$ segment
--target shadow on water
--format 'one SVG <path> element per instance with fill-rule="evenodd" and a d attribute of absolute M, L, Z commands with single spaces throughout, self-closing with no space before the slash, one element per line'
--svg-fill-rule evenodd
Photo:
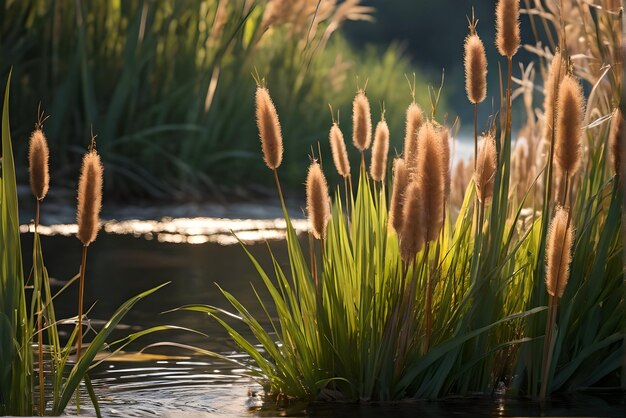
<path fill-rule="evenodd" d="M 174 417 L 217 416 L 271 416 L 394 417 L 499 416 L 600 416 L 623 417 L 626 407 L 624 394 L 598 396 L 580 395 L 554 400 L 543 407 L 536 403 L 518 399 L 496 398 L 456 399 L 443 402 L 418 402 L 377 405 L 331 404 L 317 403 L 309 406 L 298 403 L 284 407 L 262 402 L 259 395 L 260 387 L 244 374 L 246 370 L 216 359 L 198 356 L 180 349 L 158 347 L 147 352 L 166 356 L 138 358 L 131 354 L 101 364 L 91 373 L 104 416 L 169 416 Z M 216 322 L 202 314 L 190 312 L 161 313 L 188 304 L 208 304 L 231 310 L 216 284 L 233 293 L 264 326 L 269 324 L 253 293 L 252 282 L 264 299 L 268 296 L 261 281 L 239 245 L 222 245 L 211 243 L 196 245 L 161 242 L 132 236 L 102 233 L 89 250 L 87 269 L 85 301 L 87 305 L 95 303 L 88 316 L 95 322 L 108 318 L 123 301 L 145 290 L 171 280 L 168 286 L 139 303 L 126 317 L 119 335 L 156 325 L 169 324 L 188 327 L 208 336 L 182 331 L 169 331 L 147 337 L 129 347 L 131 353 L 149 344 L 162 341 L 173 341 L 219 352 L 244 362 L 248 359 L 239 352 Z M 73 236 L 41 236 L 45 262 L 51 277 L 60 284 L 79 272 L 81 243 Z M 77 286 L 71 286 L 55 303 L 59 319 L 75 316 Z M 267 246 L 263 243 L 247 246 L 264 267 L 272 266 Z M 273 241 L 269 243 L 280 264 L 288 266 L 285 241 Z M 25 265 L 30 266 L 31 234 L 23 234 Z M 76 411 L 70 406 L 67 413 L 71 414 Z M 86 397 L 82 405 L 90 405 Z"/>

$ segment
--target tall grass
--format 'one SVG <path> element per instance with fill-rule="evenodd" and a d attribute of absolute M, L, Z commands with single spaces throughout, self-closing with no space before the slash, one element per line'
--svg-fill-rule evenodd
<path fill-rule="evenodd" d="M 618 77 L 607 76 L 616 56 L 606 53 L 595 57 L 607 65 L 593 72 L 593 60 L 575 65 L 569 76 L 588 81 L 594 73 L 598 82 L 590 85 L 585 116 L 568 111 L 584 131 L 581 171 L 557 172 L 553 129 L 539 160 L 542 168 L 520 197 L 513 180 L 511 114 L 513 96 L 513 59 L 520 43 L 516 25 L 519 2 L 501 0 L 498 46 L 508 65 L 499 95 L 501 107 L 486 135 L 486 142 L 477 161 L 481 168 L 474 178 L 480 185 L 480 201 L 476 203 L 477 186 L 471 181 L 455 219 L 448 202 L 439 206 L 438 168 L 439 152 L 427 151 L 433 126 L 439 126 L 432 112 L 418 132 L 417 164 L 406 158 L 394 161 L 394 178 L 385 185 L 371 180 L 362 164 L 355 194 L 348 187 L 336 188 L 325 238 L 318 243 L 310 239 L 308 249 L 298 240 L 280 195 L 287 226 L 287 240 L 290 263 L 286 268 L 274 260 L 269 268 L 262 267 L 243 246 L 269 293 L 270 303 L 258 296 L 271 326 L 266 330 L 226 288 L 221 290 L 235 310 L 235 314 L 210 306 L 186 307 L 209 314 L 225 328 L 235 343 L 251 357 L 249 372 L 263 384 L 267 396 L 274 399 L 294 398 L 334 400 L 395 400 L 409 397 L 436 398 L 454 394 L 491 393 L 499 387 L 535 397 L 597 385 L 612 387 L 619 386 L 624 347 L 626 311 L 624 304 L 623 247 L 620 231 L 622 198 L 617 179 L 606 167 L 609 118 L 617 104 Z M 549 307 L 546 280 L 554 260 L 546 259 L 549 225 L 556 207 L 555 199 L 568 208 L 566 231 L 570 229 L 571 263 L 568 270 L 558 261 L 560 287 Z M 619 26 L 618 16 L 580 1 L 601 17 L 586 21 L 596 29 L 585 32 L 601 51 L 607 47 L 601 39 Z M 254 339 L 246 340 L 231 320 L 239 320 L 253 332 Z M 564 47 L 566 41 L 555 31 L 569 63 L 575 59 Z M 545 12 L 546 26 L 564 21 Z M 554 173 L 561 175 L 563 195 L 558 195 Z M 544 120 L 542 116 L 535 121 L 542 136 Z M 363 159 L 362 142 L 354 141 Z M 441 216 L 444 228 L 434 228 Z M 534 199 L 537 187 L 544 198 Z"/>
<path fill-rule="evenodd" d="M 0 182 L 0 415 L 61 415 L 74 393 L 78 394 L 83 381 L 94 406 L 96 415 L 100 415 L 97 400 L 89 379 L 89 371 L 93 367 L 96 354 L 105 349 L 115 352 L 142 335 L 167 328 L 156 327 L 133 334 L 111 344 L 107 344 L 106 340 L 127 312 L 139 301 L 164 285 L 156 287 L 130 299 L 120 306 L 100 331 L 95 334 L 84 351 L 80 352 L 80 342 L 76 352 L 73 347 L 77 340 L 81 341 L 84 330 L 80 323 L 83 317 L 81 307 L 74 327 L 69 337 L 63 342 L 59 331 L 53 301 L 56 296 L 67 288 L 77 279 L 78 275 L 73 278 L 56 294 L 52 293 L 38 232 L 39 208 L 47 189 L 47 174 L 41 152 L 41 143 L 35 145 L 31 168 L 34 195 L 38 202 L 33 244 L 33 265 L 27 276 L 23 268 L 15 169 L 9 120 L 9 78 L 5 92 L 2 115 L 2 173 Z M 34 135 L 41 135 L 38 140 L 44 141 L 40 119 Z M 97 231 L 98 221 L 91 218 L 91 231 Z M 43 351 L 49 353 L 50 366 L 45 366 Z M 94 196 L 86 195 L 81 198 L 94 200 Z M 88 240 L 96 239 L 92 232 Z M 27 298 L 28 293 L 32 293 L 30 303 Z M 92 202 L 82 202 L 89 206 Z M 84 274 L 84 261 L 81 269 Z"/>
<path fill-rule="evenodd" d="M 47 125 L 51 149 L 58 156 L 52 169 L 66 180 L 79 164 L 91 125 L 99 134 L 99 151 L 107 168 L 107 191 L 125 195 L 147 195 L 169 199 L 194 196 L 207 191 L 217 192 L 264 170 L 253 143 L 247 139 L 255 135 L 255 126 L 248 116 L 253 107 L 251 73 L 265 74 L 278 107 L 294 109 L 283 121 L 284 133 L 293 139 L 285 150 L 290 162 L 284 169 L 298 179 L 306 172 L 297 162 L 300 150 L 324 135 L 327 113 L 308 111 L 323 102 L 345 107 L 351 100 L 356 77 L 369 78 L 376 94 L 387 97 L 387 108 L 396 110 L 405 105 L 404 75 L 414 71 L 398 46 L 390 46 L 381 56 L 376 50 L 356 51 L 336 30 L 348 19 L 371 19 L 372 10 L 356 1 L 341 3 L 322 1 L 316 10 L 317 1 L 237 0 L 148 1 L 144 0 L 75 2 L 36 0 L 3 3 L 0 17 L 1 55 L 12 59 L 0 61 L 0 75 L 8 72 L 8 64 L 13 64 L 23 92 L 13 103 L 19 127 L 31 125 L 32 104 L 40 100 L 52 116 Z M 402 123 L 401 116 L 387 121 L 393 127 Z M 424 88 L 417 100 L 428 100 Z"/>

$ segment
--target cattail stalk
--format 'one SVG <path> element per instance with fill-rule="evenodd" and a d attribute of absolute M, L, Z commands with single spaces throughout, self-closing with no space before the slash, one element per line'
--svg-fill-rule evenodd
<path fill-rule="evenodd" d="M 34 228 L 35 244 L 38 239 L 38 228 L 40 220 L 40 209 L 41 203 L 47 194 L 49 187 L 49 150 L 46 138 L 41 128 L 41 120 L 36 123 L 35 129 L 32 133 L 29 140 L 29 172 L 31 189 L 33 194 L 36 199 L 36 212 Z M 45 411 L 44 388 L 43 347 L 43 323 L 42 319 L 43 311 L 43 305 L 41 300 L 42 284 L 43 277 L 39 277 L 39 266 L 34 266 L 35 274 L 35 278 L 36 306 L 38 306 L 37 320 L 38 354 L 39 404 L 39 413 L 42 417 Z M 33 253 L 33 262 L 37 263 L 37 257 Z"/>
<path fill-rule="evenodd" d="M 80 359 L 82 347 L 82 325 L 86 261 L 88 247 L 96 238 L 100 226 L 99 217 L 102 199 L 102 190 L 103 168 L 100 158 L 95 149 L 95 143 L 92 137 L 92 143 L 89 150 L 83 157 L 78 189 L 78 199 L 77 218 L 78 230 L 77 237 L 83 245 L 82 258 L 80 271 L 78 313 L 78 327 L 76 361 Z M 77 405 L 78 403 L 78 390 L 77 392 Z"/>
<path fill-rule="evenodd" d="M 407 266 L 414 261 L 416 255 L 424 245 L 426 236 L 426 228 L 424 216 L 424 200 L 422 191 L 417 181 L 411 181 L 406 188 L 404 200 L 402 207 L 402 230 L 400 243 L 401 257 L 403 261 Z M 401 165 L 397 162 L 396 167 L 396 178 L 401 176 L 400 169 Z M 398 159 L 395 161 L 403 161 Z"/>
<path fill-rule="evenodd" d="M 491 133 L 482 138 L 476 163 L 475 180 L 477 195 L 480 202 L 486 202 L 492 198 L 497 166 L 497 159 L 495 141 Z"/>
<path fill-rule="evenodd" d="M 330 200 L 328 192 L 328 188 L 326 180 L 319 164 L 314 161 L 310 166 L 308 171 L 306 183 L 307 211 L 310 225 L 311 225 L 313 236 L 317 239 L 323 240 L 326 235 L 327 224 L 330 218 Z"/>
<path fill-rule="evenodd" d="M 559 86 L 565 74 L 565 66 L 560 52 L 558 49 L 555 53 L 549 69 L 547 80 L 544 87 L 544 91 L 545 139 L 549 144 L 549 153 L 548 162 L 546 170 L 545 189 L 544 199 L 545 205 L 544 210 L 548 210 L 548 202 L 550 202 L 552 193 L 552 185 L 554 174 L 554 166 L 555 140 L 554 129 L 556 121 L 555 115 L 556 113 L 556 104 L 559 94 Z"/>
<path fill-rule="evenodd" d="M 384 117 L 378 123 L 375 132 L 375 137 L 372 150 L 372 158 L 370 168 L 370 174 L 373 180 L 376 181 L 383 182 L 384 181 L 387 169 L 387 162 L 389 146 L 389 129 Z"/>
<path fill-rule="evenodd" d="M 474 109 L 474 160 L 476 162 L 478 137 L 477 120 L 478 104 L 482 102 L 486 97 L 486 86 L 487 64 L 485 49 L 481 40 L 475 31 L 476 21 L 472 20 L 470 23 L 470 34 L 466 38 L 464 46 L 464 57 L 466 88 L 468 99 L 473 105 Z"/>
<path fill-rule="evenodd" d="M 405 202 L 405 192 L 409 183 L 409 175 L 405 160 L 401 158 L 395 158 L 393 165 L 393 187 L 390 206 L 389 217 L 389 226 L 394 229 L 399 237 L 403 229 L 403 222 L 404 216 L 403 214 Z"/>
<path fill-rule="evenodd" d="M 571 217 L 568 211 L 562 207 L 558 207 L 551 223 L 547 239 L 546 256 L 546 285 L 549 296 L 549 307 L 544 340 L 544 348 L 542 366 L 542 376 L 540 392 L 540 399 L 544 400 L 547 394 L 548 382 L 548 375 L 551 364 L 553 352 L 552 342 L 558 307 L 558 301 L 563 296 L 569 277 L 569 265 L 571 261 L 572 253 L 573 234 L 570 227 Z"/>
<path fill-rule="evenodd" d="M 613 174 L 619 178 L 620 174 L 621 160 L 621 134 L 623 127 L 623 118 L 619 107 L 613 114 L 611 123 L 609 140 L 608 142 L 610 151 Z"/>
<path fill-rule="evenodd" d="M 417 170 L 415 179 L 419 182 L 424 200 L 424 216 L 426 231 L 425 237 L 426 241 L 435 241 L 439 235 L 443 224 L 443 217 L 444 197 L 445 187 L 443 153 L 443 147 L 440 138 L 435 129 L 431 121 L 427 121 L 419 130 L 418 136 L 420 151 L 418 155 Z"/>
<path fill-rule="evenodd" d="M 418 150 L 418 144 L 417 133 L 423 122 L 423 113 L 420 107 L 413 101 L 406 110 L 406 119 L 404 143 L 404 150 L 403 157 L 405 162 L 412 171 L 414 169 L 416 162 Z"/>
<path fill-rule="evenodd" d="M 556 112 L 555 141 L 555 160 L 561 172 L 575 173 L 578 169 L 580 165 L 580 161 L 582 134 L 582 127 L 584 103 L 584 98 L 582 89 L 579 83 L 570 75 L 566 75 L 561 83 L 558 98 Z"/>
<path fill-rule="evenodd" d="M 507 57 L 509 61 L 516 53 L 521 43 L 519 21 L 520 9 L 519 0 L 499 0 L 497 5 L 496 14 L 496 45 L 498 50 L 501 55 Z"/>
<path fill-rule="evenodd" d="M 334 164 L 339 175 L 345 178 L 350 176 L 350 166 L 343 134 L 337 123 L 333 123 L 329 133 L 329 140 Z"/>
<path fill-rule="evenodd" d="M 272 170 L 276 170 L 280 165 L 282 161 L 283 151 L 283 145 L 281 128 L 276 109 L 267 88 L 259 86 L 257 86 L 255 98 L 256 106 L 256 119 L 259 132 L 265 164 Z"/>

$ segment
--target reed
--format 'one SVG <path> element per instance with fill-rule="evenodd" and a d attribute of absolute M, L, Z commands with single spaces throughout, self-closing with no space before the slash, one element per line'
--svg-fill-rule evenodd
<path fill-rule="evenodd" d="M 418 182 L 414 180 L 409 183 L 406 189 L 402 215 L 402 231 L 400 243 L 400 250 L 402 259 L 405 264 L 411 264 L 415 259 L 416 255 L 423 247 L 426 241 L 427 225 L 425 216 L 425 205 L 423 192 Z"/>
<path fill-rule="evenodd" d="M 473 17 L 469 24 L 470 34 L 465 38 L 464 49 L 465 90 L 469 101 L 473 104 L 474 110 L 474 162 L 477 158 L 478 148 L 478 131 L 477 120 L 478 104 L 485 100 L 487 91 L 487 62 L 485 49 L 482 41 L 476 32 L 476 26 L 477 22 Z"/>
<path fill-rule="evenodd" d="M 343 134 L 337 123 L 334 122 L 330 129 L 329 136 L 329 140 L 331 147 L 331 151 L 335 167 L 339 175 L 345 178 L 350 177 L 350 166 Z"/>
<path fill-rule="evenodd" d="M 476 186 L 476 190 L 479 201 L 484 204 L 490 200 L 493 196 L 494 183 L 496 175 L 497 163 L 497 159 L 495 141 L 491 134 L 487 134 L 482 140 L 480 145 L 479 150 L 474 177 Z"/>
<path fill-rule="evenodd" d="M 255 100 L 256 104 L 256 115 L 257 125 L 261 142 L 264 160 L 268 168 L 275 171 L 280 165 L 282 161 L 283 151 L 283 145 L 281 129 L 276 109 L 271 99 L 268 89 L 257 85 Z"/>
<path fill-rule="evenodd" d="M 323 240 L 326 236 L 327 227 L 330 216 L 330 201 L 327 183 L 324 175 L 319 164 L 315 160 L 309 167 L 306 182 L 306 196 L 308 217 L 312 232 L 316 239 Z"/>
<path fill-rule="evenodd" d="M 554 127 L 556 122 L 555 115 L 555 111 L 558 101 L 560 84 L 564 77 L 566 66 L 563 60 L 560 50 L 556 50 L 551 61 L 545 81 L 543 90 L 544 96 L 543 108 L 544 110 L 544 137 L 546 142 L 552 144 L 553 140 Z"/>
<path fill-rule="evenodd" d="M 404 211 L 404 206 L 406 190 L 409 183 L 409 173 L 404 159 L 400 158 L 395 158 L 393 164 L 393 182 L 392 191 L 389 214 L 389 227 L 394 229 L 399 237 L 403 229 Z"/>
<path fill-rule="evenodd" d="M 519 19 L 520 11 L 519 0 L 499 0 L 496 9 L 496 44 L 498 51 L 501 55 L 511 59 L 516 53 L 520 46 L 521 40 L 520 34 Z"/>
<path fill-rule="evenodd" d="M 623 117 L 619 108 L 615 110 L 612 116 L 608 145 L 610 153 L 610 158 L 612 171 L 615 176 L 620 176 L 621 158 L 622 153 L 621 140 L 623 125 Z"/>
<path fill-rule="evenodd" d="M 370 168 L 370 175 L 373 180 L 380 182 L 384 182 L 387 169 L 387 161 L 389 149 L 389 139 L 390 135 L 388 126 L 383 115 L 383 118 L 377 123 L 372 150 L 372 158 Z"/>
<path fill-rule="evenodd" d="M 451 150 L 450 143 L 449 130 L 446 126 L 442 126 L 437 129 L 441 145 L 442 167 L 443 172 L 444 192 L 444 204 L 448 201 L 450 196 L 451 190 Z"/>

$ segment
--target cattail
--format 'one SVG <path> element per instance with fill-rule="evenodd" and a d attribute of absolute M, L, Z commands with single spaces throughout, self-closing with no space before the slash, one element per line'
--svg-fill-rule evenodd
<path fill-rule="evenodd" d="M 49 148 L 44 134 L 40 128 L 36 128 L 31 134 L 29 142 L 29 169 L 31 189 L 34 196 L 40 201 L 44 199 L 49 189 Z"/>
<path fill-rule="evenodd" d="M 103 167 L 100 158 L 94 148 L 85 154 L 83 158 L 78 189 L 78 200 L 77 217 L 78 231 L 77 236 L 84 246 L 87 246 L 96 239 L 99 228 L 99 215 L 101 208 L 102 197 Z"/>
<path fill-rule="evenodd" d="M 370 173 L 373 180 L 382 182 L 384 180 L 387 169 L 387 161 L 389 146 L 389 128 L 384 118 L 376 125 L 375 136 L 372 151 L 372 159 L 370 169 Z"/>
<path fill-rule="evenodd" d="M 330 130 L 329 137 L 334 164 L 340 176 L 347 178 L 350 174 L 350 166 L 345 143 L 343 135 L 337 123 L 333 123 Z"/>
<path fill-rule="evenodd" d="M 406 127 L 404 141 L 404 160 L 410 167 L 414 167 L 416 161 L 418 149 L 417 133 L 423 122 L 423 113 L 420 107 L 413 101 L 406 110 Z"/>
<path fill-rule="evenodd" d="M 510 59 L 517 51 L 521 43 L 519 21 L 520 9 L 519 0 L 499 0 L 497 5 L 496 16 L 496 45 L 500 54 Z"/>
<path fill-rule="evenodd" d="M 454 169 L 454 173 L 452 177 L 452 204 L 458 205 L 460 207 L 463 202 L 465 194 L 465 190 L 468 183 L 466 179 L 466 164 L 464 160 L 461 159 L 456 162 Z"/>
<path fill-rule="evenodd" d="M 571 75 L 566 75 L 561 83 L 558 98 L 556 112 L 555 141 L 555 155 L 557 164 L 563 173 L 573 174 L 578 169 L 580 162 L 584 101 L 583 91 L 579 83 Z"/>
<path fill-rule="evenodd" d="M 450 195 L 451 185 L 451 179 L 450 162 L 451 154 L 449 138 L 449 129 L 443 126 L 439 130 L 439 137 L 441 145 L 442 152 L 442 156 L 443 164 L 442 164 L 444 180 L 444 200 L 448 200 Z"/>
<path fill-rule="evenodd" d="M 402 216 L 404 221 L 403 224 L 400 245 L 401 258 L 405 263 L 409 263 L 414 259 L 416 254 L 424 245 L 426 234 L 426 221 L 424 218 L 424 209 L 425 204 L 424 197 L 419 185 L 417 181 L 411 181 L 406 190 L 403 212 Z"/>
<path fill-rule="evenodd" d="M 418 145 L 420 149 L 417 160 L 417 164 L 416 179 L 424 199 L 423 216 L 426 233 L 425 238 L 426 241 L 433 241 L 437 239 L 443 224 L 444 192 L 444 172 L 443 149 L 442 142 L 433 125 L 429 120 L 423 124 L 418 133 Z"/>
<path fill-rule="evenodd" d="M 319 164 L 315 161 L 311 163 L 308 171 L 306 183 L 307 209 L 308 216 L 314 237 L 318 239 L 324 239 L 326 235 L 326 230 L 330 215 L 330 200 L 328 192 L 328 188 L 326 180 Z"/>
<path fill-rule="evenodd" d="M 569 215 L 566 209 L 558 207 L 551 223 L 547 239 L 546 256 L 546 284 L 548 293 L 552 296 L 562 297 L 569 277 L 569 265 L 571 261 L 571 252 L 573 240 L 572 228 L 568 224 L 568 219 Z"/>
<path fill-rule="evenodd" d="M 610 130 L 609 145 L 611 156 L 611 160 L 614 174 L 620 176 L 621 156 L 621 134 L 623 126 L 623 119 L 622 114 L 619 108 L 613 113 Z"/>
<path fill-rule="evenodd" d="M 475 181 L 477 193 L 479 201 L 484 202 L 488 201 L 493 195 L 493 190 L 496 172 L 497 162 L 496 148 L 494 139 L 492 135 L 490 133 L 482 139 L 476 163 Z"/>
<path fill-rule="evenodd" d="M 389 224 L 399 236 L 402 232 L 403 220 L 403 212 L 405 193 L 409 180 L 409 173 L 405 161 L 401 158 L 395 158 L 393 165 L 393 186 L 389 216 Z"/>
<path fill-rule="evenodd" d="M 268 89 L 257 85 L 256 96 L 255 95 L 256 104 L 256 118 L 265 162 L 268 167 L 273 170 L 279 167 L 282 161 L 283 149 L 281 129 L 276 109 L 271 99 Z"/>
<path fill-rule="evenodd" d="M 555 120 L 554 115 L 556 104 L 559 94 L 559 86 L 565 74 L 565 66 L 560 51 L 556 50 L 548 71 L 548 75 L 544 84 L 544 108 L 545 122 L 544 135 L 545 139 L 548 143 L 552 143 L 553 132 Z"/>
<path fill-rule="evenodd" d="M 486 97 L 486 88 L 487 62 L 485 50 L 483 43 L 476 33 L 472 33 L 466 37 L 465 41 L 464 50 L 465 82 L 467 97 L 472 104 L 477 104 L 482 102 Z"/>
<path fill-rule="evenodd" d="M 369 148 L 371 140 L 372 130 L 371 115 L 369 102 L 365 94 L 364 90 L 360 89 L 354 99 L 353 104 L 353 142 L 355 147 L 362 152 Z"/>

